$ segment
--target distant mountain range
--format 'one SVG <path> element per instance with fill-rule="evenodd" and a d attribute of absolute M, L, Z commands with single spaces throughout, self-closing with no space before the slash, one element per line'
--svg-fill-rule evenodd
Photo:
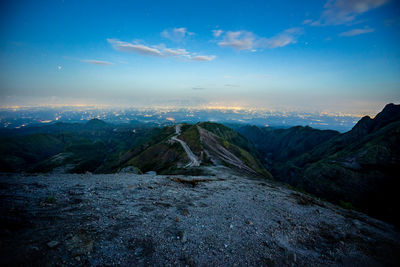
<path fill-rule="evenodd" d="M 273 178 L 289 184 L 299 190 L 304 191 L 348 208 L 358 209 L 375 217 L 400 225 L 396 215 L 400 211 L 397 202 L 397 191 L 400 185 L 397 177 L 400 170 L 400 105 L 389 104 L 374 118 L 364 117 L 349 131 L 342 134 L 332 130 L 319 130 L 308 127 L 297 126 L 286 129 L 276 129 L 268 127 L 246 126 L 233 129 L 218 123 L 204 122 L 193 124 L 182 124 L 160 128 L 139 123 L 120 125 L 113 125 L 97 119 L 91 120 L 85 124 L 71 123 L 59 123 L 38 127 L 27 127 L 16 130 L 1 130 L 0 135 L 0 172 L 38 172 L 103 173 L 126 172 L 142 173 L 154 171 L 160 174 L 207 175 L 207 170 L 217 165 L 223 165 L 255 177 Z"/>

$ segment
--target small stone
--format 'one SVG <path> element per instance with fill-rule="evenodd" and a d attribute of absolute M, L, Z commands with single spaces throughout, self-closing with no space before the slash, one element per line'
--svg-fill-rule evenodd
<path fill-rule="evenodd" d="M 231 230 L 233 227 L 233 225 L 231 223 L 230 226 Z"/>
<path fill-rule="evenodd" d="M 251 220 L 247 220 L 246 223 L 247 224 L 249 225 L 253 225 L 253 222 Z"/>
<path fill-rule="evenodd" d="M 196 266 L 196 264 L 193 258 L 194 257 L 192 257 L 188 255 L 186 255 L 184 259 L 186 264 L 189 266 Z"/>
<path fill-rule="evenodd" d="M 53 248 L 57 246 L 59 243 L 58 241 L 53 241 L 55 240 L 48 242 L 47 245 L 49 248 Z"/>
<path fill-rule="evenodd" d="M 188 216 L 189 215 L 189 211 L 186 209 L 184 209 L 182 213 L 183 216 Z"/>
<path fill-rule="evenodd" d="M 181 238 L 181 242 L 184 243 L 188 242 L 187 241 L 187 236 L 185 232 L 184 231 Z"/>
<path fill-rule="evenodd" d="M 175 222 L 179 222 L 180 220 L 179 216 L 178 218 L 177 216 L 174 220 Z"/>
<path fill-rule="evenodd" d="M 80 261 L 81 260 L 79 256 L 75 257 L 75 260 Z"/>

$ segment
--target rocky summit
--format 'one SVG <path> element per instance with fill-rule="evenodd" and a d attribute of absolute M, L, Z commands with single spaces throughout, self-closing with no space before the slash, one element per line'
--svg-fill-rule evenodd
<path fill-rule="evenodd" d="M 206 176 L 157 175 L 153 172 L 146 174 L 123 173 L 109 174 L 9 174 L 0 176 L 1 214 L 0 265 L 5 266 L 160 266 L 334 266 L 338 265 L 353 266 L 396 266 L 400 259 L 400 234 L 394 227 L 358 212 L 341 208 L 293 190 L 279 183 L 261 178 L 249 177 L 223 166 L 209 166 L 207 171 L 213 175 Z"/>

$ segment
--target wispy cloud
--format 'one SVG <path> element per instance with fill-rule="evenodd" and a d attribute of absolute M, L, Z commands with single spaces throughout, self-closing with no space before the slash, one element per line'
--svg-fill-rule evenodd
<path fill-rule="evenodd" d="M 193 61 L 211 61 L 215 59 L 217 57 L 213 55 L 209 56 L 205 55 L 197 55 L 195 56 L 191 56 L 189 59 Z"/>
<path fill-rule="evenodd" d="M 311 19 L 307 19 L 303 21 L 302 24 L 305 25 L 309 24 L 313 22 Z"/>
<path fill-rule="evenodd" d="M 218 45 L 222 47 L 231 47 L 237 50 L 251 50 L 258 46 L 257 44 L 258 40 L 256 39 L 258 39 L 252 32 L 244 31 L 228 31 L 220 42 L 218 42 Z"/>
<path fill-rule="evenodd" d="M 175 42 L 180 42 L 184 40 L 186 36 L 194 35 L 194 33 L 192 32 L 187 31 L 187 29 L 183 27 L 181 27 L 179 28 L 165 29 L 165 30 L 161 32 L 161 36 L 165 38 L 169 39 Z"/>
<path fill-rule="evenodd" d="M 117 39 L 107 39 L 108 42 L 112 45 L 115 50 L 126 52 L 132 52 L 137 53 L 143 55 L 158 56 L 162 56 L 161 52 L 156 48 L 155 47 L 151 47 L 139 44 L 124 42 Z"/>
<path fill-rule="evenodd" d="M 83 60 L 81 61 L 87 63 L 91 64 L 104 66 L 111 65 L 114 63 L 112 63 L 107 61 L 95 60 L 85 59 L 87 60 Z"/>
<path fill-rule="evenodd" d="M 176 49 L 164 48 L 163 51 L 165 55 L 176 56 L 188 56 L 189 54 L 189 52 L 187 50 L 183 49 Z"/>
<path fill-rule="evenodd" d="M 366 28 L 362 29 L 355 29 L 340 33 L 339 36 L 343 36 L 347 37 L 359 35 L 373 32 L 375 30 L 372 28 Z"/>
<path fill-rule="evenodd" d="M 226 87 L 241 87 L 239 85 L 233 84 L 225 84 Z"/>
<path fill-rule="evenodd" d="M 192 90 L 205 90 L 205 88 L 201 87 L 192 87 Z"/>
<path fill-rule="evenodd" d="M 372 9 L 377 8 L 390 1 L 388 0 L 328 0 L 324 6 L 324 10 L 322 14 L 320 19 L 311 23 L 311 25 L 315 26 L 322 25 L 339 25 L 344 24 L 351 23 L 360 15 Z"/>
<path fill-rule="evenodd" d="M 212 32 L 214 37 L 219 37 L 223 32 L 223 30 L 212 30 Z"/>
<path fill-rule="evenodd" d="M 297 38 L 302 34 L 303 34 L 303 29 L 301 28 L 290 28 L 275 36 L 270 38 L 266 40 L 266 46 L 269 48 L 274 48 L 287 46 L 287 45 L 296 43 L 297 42 Z"/>
<path fill-rule="evenodd" d="M 214 55 L 199 55 L 196 53 L 191 53 L 185 49 L 179 48 L 168 48 L 163 45 L 155 45 L 149 46 L 141 44 L 136 43 L 132 43 L 121 41 L 117 39 L 106 39 L 111 44 L 114 49 L 118 51 L 134 53 L 142 55 L 158 57 L 172 57 L 179 58 L 187 60 L 196 61 L 211 61 L 217 57 Z"/>
<path fill-rule="evenodd" d="M 247 50 L 255 52 L 257 48 L 272 48 L 283 47 L 290 44 L 296 43 L 298 38 L 303 32 L 302 28 L 290 28 L 270 38 L 260 37 L 251 32 L 247 31 L 229 31 L 224 34 L 222 39 L 218 43 L 219 46 L 224 47 L 231 47 L 239 51 L 243 50 Z"/>

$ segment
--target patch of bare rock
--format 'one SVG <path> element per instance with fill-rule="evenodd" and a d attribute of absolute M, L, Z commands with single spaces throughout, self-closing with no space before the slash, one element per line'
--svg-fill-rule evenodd
<path fill-rule="evenodd" d="M 196 177 L 125 173 L 97 175 L 63 174 L 35 175 L 5 174 L 0 176 L 1 213 L 0 266 L 74 266 L 81 265 L 100 266 L 111 265 L 134 266 L 323 266 L 331 265 L 360 266 L 394 266 L 398 264 L 400 252 L 399 231 L 389 225 L 354 211 L 345 210 L 269 181 L 245 177 L 222 168 L 215 171 L 215 176 Z"/>

